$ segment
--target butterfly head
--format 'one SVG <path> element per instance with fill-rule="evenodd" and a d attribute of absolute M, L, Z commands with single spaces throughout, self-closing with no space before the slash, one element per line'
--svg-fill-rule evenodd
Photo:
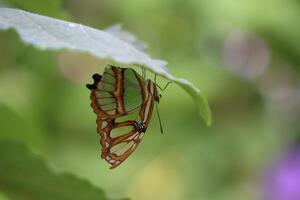
<path fill-rule="evenodd" d="M 157 87 L 155 85 L 154 90 L 154 95 L 153 93 L 154 97 L 154 100 L 159 103 L 162 96 L 162 95 L 158 93 Z"/>

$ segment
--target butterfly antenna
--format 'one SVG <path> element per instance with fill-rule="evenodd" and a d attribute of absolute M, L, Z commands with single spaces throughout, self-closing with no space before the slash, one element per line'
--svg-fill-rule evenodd
<path fill-rule="evenodd" d="M 160 116 L 158 108 L 158 102 L 155 102 L 156 110 L 158 116 L 160 128 L 161 134 L 163 134 L 163 129 Z"/>

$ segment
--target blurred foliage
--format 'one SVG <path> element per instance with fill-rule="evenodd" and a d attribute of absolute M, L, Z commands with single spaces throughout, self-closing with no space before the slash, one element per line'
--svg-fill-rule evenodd
<path fill-rule="evenodd" d="M 45 1 L 33 0 L 25 0 L 27 1 L 21 0 L 5 0 L 9 6 L 19 8 L 23 10 L 26 10 L 43 15 L 59 18 L 63 19 L 68 18 L 68 13 L 64 10 L 63 9 L 63 1 L 61 0 L 49 0 Z"/>
<path fill-rule="evenodd" d="M 60 174 L 62 175 L 55 174 L 48 169 L 43 161 L 38 157 L 31 154 L 25 146 L 15 142 L 0 140 L 0 157 L 1 161 L 0 166 L 0 179 L 1 191 L 5 192 L 11 199 L 46 199 L 62 199 L 66 200 L 71 199 L 91 199 L 104 200 L 106 199 L 102 190 L 96 188 L 86 181 L 81 180 L 69 174 Z"/>
<path fill-rule="evenodd" d="M 87 55 L 59 52 L 42 52 L 22 44 L 13 31 L 0 32 L 0 138 L 7 138 L 25 143 L 34 152 L 44 157 L 52 170 L 60 172 L 66 171 L 86 179 L 105 190 L 109 197 L 118 198 L 126 196 L 136 199 L 150 200 L 155 199 L 223 200 L 260 199 L 263 188 L 261 182 L 265 172 L 276 157 L 297 138 L 300 132 L 299 120 L 300 116 L 299 77 L 300 50 L 299 1 L 292 0 L 242 1 L 225 0 L 219 1 L 199 0 L 189 0 L 185 1 L 173 0 L 162 1 L 156 0 L 147 1 L 69 0 L 62 1 L 44 0 L 45 7 L 39 8 L 39 3 L 32 1 L 13 1 L 5 0 L 6 4 L 42 14 L 67 19 L 97 28 L 102 28 L 120 22 L 130 31 L 149 44 L 149 51 L 155 56 L 168 60 L 170 69 L 177 75 L 187 78 L 199 86 L 208 97 L 214 116 L 214 122 L 211 128 L 206 127 L 199 118 L 192 100 L 182 91 L 171 85 L 164 92 L 159 106 L 165 132 L 163 136 L 159 133 L 158 119 L 154 115 L 147 133 L 137 151 L 116 170 L 108 170 L 107 164 L 101 160 L 99 139 L 96 133 L 95 116 L 90 107 L 89 92 L 84 88 L 84 84 L 90 81 L 91 74 L 102 71 L 107 61 L 97 60 Z M 230 71 L 224 60 L 224 45 L 237 31 L 258 37 L 266 43 L 269 53 L 269 61 L 263 73 L 252 79 L 245 79 Z M 54 2 L 59 2 L 54 7 L 49 6 Z M 165 80 L 158 80 L 164 86 Z M 232 60 L 238 60 L 241 56 Z"/>
<path fill-rule="evenodd" d="M 0 200 L 9 200 L 8 197 L 4 195 L 4 194 L 0 192 Z"/>

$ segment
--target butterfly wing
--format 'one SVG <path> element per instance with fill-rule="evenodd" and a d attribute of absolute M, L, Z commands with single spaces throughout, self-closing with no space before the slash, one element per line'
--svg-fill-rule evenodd
<path fill-rule="evenodd" d="M 98 74 L 93 75 L 94 83 L 93 85 L 86 85 L 91 91 L 91 98 L 92 102 L 91 105 L 95 113 L 99 116 L 112 119 L 124 115 L 133 111 L 140 108 L 144 97 L 143 96 L 142 89 L 145 87 L 143 78 L 132 69 L 127 69 L 110 66 L 105 69 L 102 77 Z"/>
<path fill-rule="evenodd" d="M 132 122 L 134 123 L 130 125 L 123 125 L 131 128 L 131 130 L 118 136 L 114 137 L 111 136 L 112 132 L 113 132 L 118 128 L 114 128 L 109 130 L 104 130 L 102 134 L 107 136 L 101 137 L 102 152 L 101 157 L 106 160 L 110 165 L 111 163 L 111 169 L 116 167 L 119 165 L 129 157 L 134 151 L 137 147 L 144 135 L 144 132 L 140 132 L 132 125 L 136 122 Z"/>
<path fill-rule="evenodd" d="M 138 114 L 138 117 L 134 120 L 123 120 L 119 118 L 113 120 L 109 122 L 107 127 L 102 132 L 103 137 L 101 137 L 102 153 L 101 157 L 107 161 L 107 162 L 111 164 L 111 169 L 117 167 L 131 155 L 135 150 L 144 136 L 146 130 L 149 124 L 152 114 L 154 106 L 154 97 L 151 88 L 155 87 L 153 83 L 149 81 L 147 85 L 147 93 L 149 93 L 148 98 L 143 101 L 141 108 Z M 121 134 L 113 138 L 114 133 L 123 128 L 127 128 L 128 132 L 121 132 Z M 142 126 L 142 130 L 138 128 L 138 125 Z"/>
<path fill-rule="evenodd" d="M 101 138 L 102 152 L 101 157 L 111 164 L 111 168 L 114 168 L 121 164 L 125 159 L 129 157 L 139 144 L 145 132 L 137 129 L 137 124 L 143 124 L 146 130 L 152 114 L 154 102 L 153 92 L 155 85 L 150 80 L 146 81 L 132 69 L 124 69 L 111 66 L 105 69 L 105 71 L 102 77 L 98 78 L 93 76 L 94 81 L 94 85 L 86 85 L 91 91 L 91 105 L 94 111 L 97 115 L 97 130 Z M 130 119 L 127 119 L 129 114 L 137 114 L 138 115 Z"/>

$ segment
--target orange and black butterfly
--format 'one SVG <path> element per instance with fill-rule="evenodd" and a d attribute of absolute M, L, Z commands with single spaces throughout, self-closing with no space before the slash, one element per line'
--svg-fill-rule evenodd
<path fill-rule="evenodd" d="M 129 68 L 121 68 L 113 66 L 107 66 L 102 76 L 98 74 L 94 74 L 93 77 L 94 83 L 85 85 L 92 91 L 90 97 L 92 102 L 91 105 L 94 111 L 97 115 L 97 131 L 101 137 L 102 152 L 101 157 L 111 164 L 111 169 L 112 169 L 118 166 L 131 155 L 131 154 L 138 146 L 145 133 L 150 121 L 154 107 L 154 103 L 160 101 L 160 95 L 158 92 L 156 83 L 150 80 L 146 80 L 135 71 Z"/>

